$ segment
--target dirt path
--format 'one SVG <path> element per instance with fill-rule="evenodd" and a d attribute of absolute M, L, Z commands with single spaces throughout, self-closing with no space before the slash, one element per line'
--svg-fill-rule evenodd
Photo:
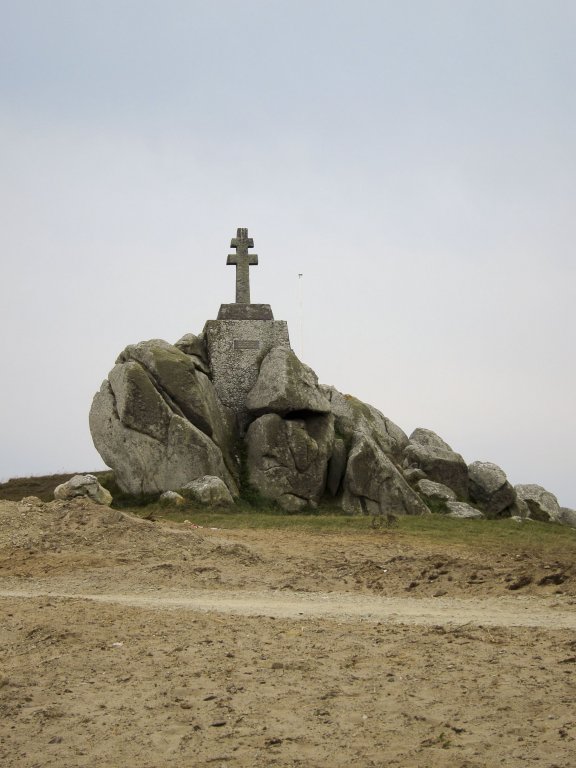
<path fill-rule="evenodd" d="M 520 597 L 506 599 L 420 598 L 378 597 L 331 593 L 285 593 L 281 592 L 204 590 L 191 593 L 184 592 L 159 594 L 116 593 L 94 594 L 79 592 L 59 592 L 44 581 L 19 590 L 0 590 L 0 597 L 70 599 L 139 607 L 158 610 L 165 609 L 208 612 L 246 616 L 261 616 L 290 619 L 326 618 L 343 621 L 393 622 L 403 624 L 454 626 L 474 625 L 490 627 L 529 627 L 549 629 L 576 629 L 576 612 L 573 606 L 557 601 L 544 603 L 540 600 Z"/>
<path fill-rule="evenodd" d="M 43 504 L 30 500 L 20 503 L 0 502 L 0 765 L 4 768 L 287 768 L 455 768 L 574 768 L 576 749 L 576 581 L 575 558 L 506 549 L 488 553 L 441 543 L 411 542 L 393 532 L 385 536 L 353 533 L 314 535 L 294 531 L 210 530 L 146 521 L 84 502 Z"/>

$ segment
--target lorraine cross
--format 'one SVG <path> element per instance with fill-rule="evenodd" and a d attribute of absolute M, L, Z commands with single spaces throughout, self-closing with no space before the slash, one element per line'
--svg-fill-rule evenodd
<path fill-rule="evenodd" d="M 258 264 L 258 256 L 255 254 L 248 254 L 248 249 L 254 247 L 253 239 L 248 237 L 248 228 L 238 228 L 236 238 L 231 239 L 231 247 L 236 249 L 236 254 L 228 254 L 227 265 L 236 265 L 236 304 L 250 304 L 250 296 L 249 267 Z"/>

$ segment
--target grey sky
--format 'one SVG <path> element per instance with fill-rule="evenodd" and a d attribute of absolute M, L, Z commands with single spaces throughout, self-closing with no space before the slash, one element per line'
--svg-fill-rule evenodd
<path fill-rule="evenodd" d="M 252 301 L 271 302 L 276 318 L 288 320 L 294 348 L 325 382 L 372 403 L 409 433 L 419 425 L 435 430 L 468 460 L 495 460 L 514 482 L 538 482 L 557 494 L 561 503 L 576 508 L 574 432 L 576 257 L 576 2 L 553 0 L 397 0 L 240 0 L 236 1 L 0 0 L 0 147 L 2 379 L 0 477 L 101 468 L 86 425 L 91 398 L 124 346 L 149 337 L 175 340 L 215 317 L 220 303 L 234 299 L 234 270 L 224 264 L 237 226 L 248 226 L 261 264 L 252 270 Z"/>

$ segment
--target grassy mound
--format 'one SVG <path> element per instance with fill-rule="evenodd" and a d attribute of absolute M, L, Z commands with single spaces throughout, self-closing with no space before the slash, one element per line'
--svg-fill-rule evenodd
<path fill-rule="evenodd" d="M 46 502 L 51 501 L 55 498 L 53 494 L 55 488 L 77 474 L 91 474 L 96 476 L 103 485 L 105 485 L 104 479 L 111 474 L 109 471 L 101 471 L 97 472 L 75 472 L 71 473 L 36 476 L 9 479 L 7 482 L 0 484 L 0 499 L 18 501 L 28 496 L 35 496 Z"/>

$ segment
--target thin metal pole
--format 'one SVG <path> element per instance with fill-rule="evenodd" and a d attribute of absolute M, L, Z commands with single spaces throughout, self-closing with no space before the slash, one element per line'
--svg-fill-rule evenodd
<path fill-rule="evenodd" d="M 302 283 L 303 273 L 298 273 L 298 293 L 299 315 L 299 325 L 300 347 L 300 358 L 303 359 L 304 353 L 304 345 L 303 322 L 303 292 Z"/>

